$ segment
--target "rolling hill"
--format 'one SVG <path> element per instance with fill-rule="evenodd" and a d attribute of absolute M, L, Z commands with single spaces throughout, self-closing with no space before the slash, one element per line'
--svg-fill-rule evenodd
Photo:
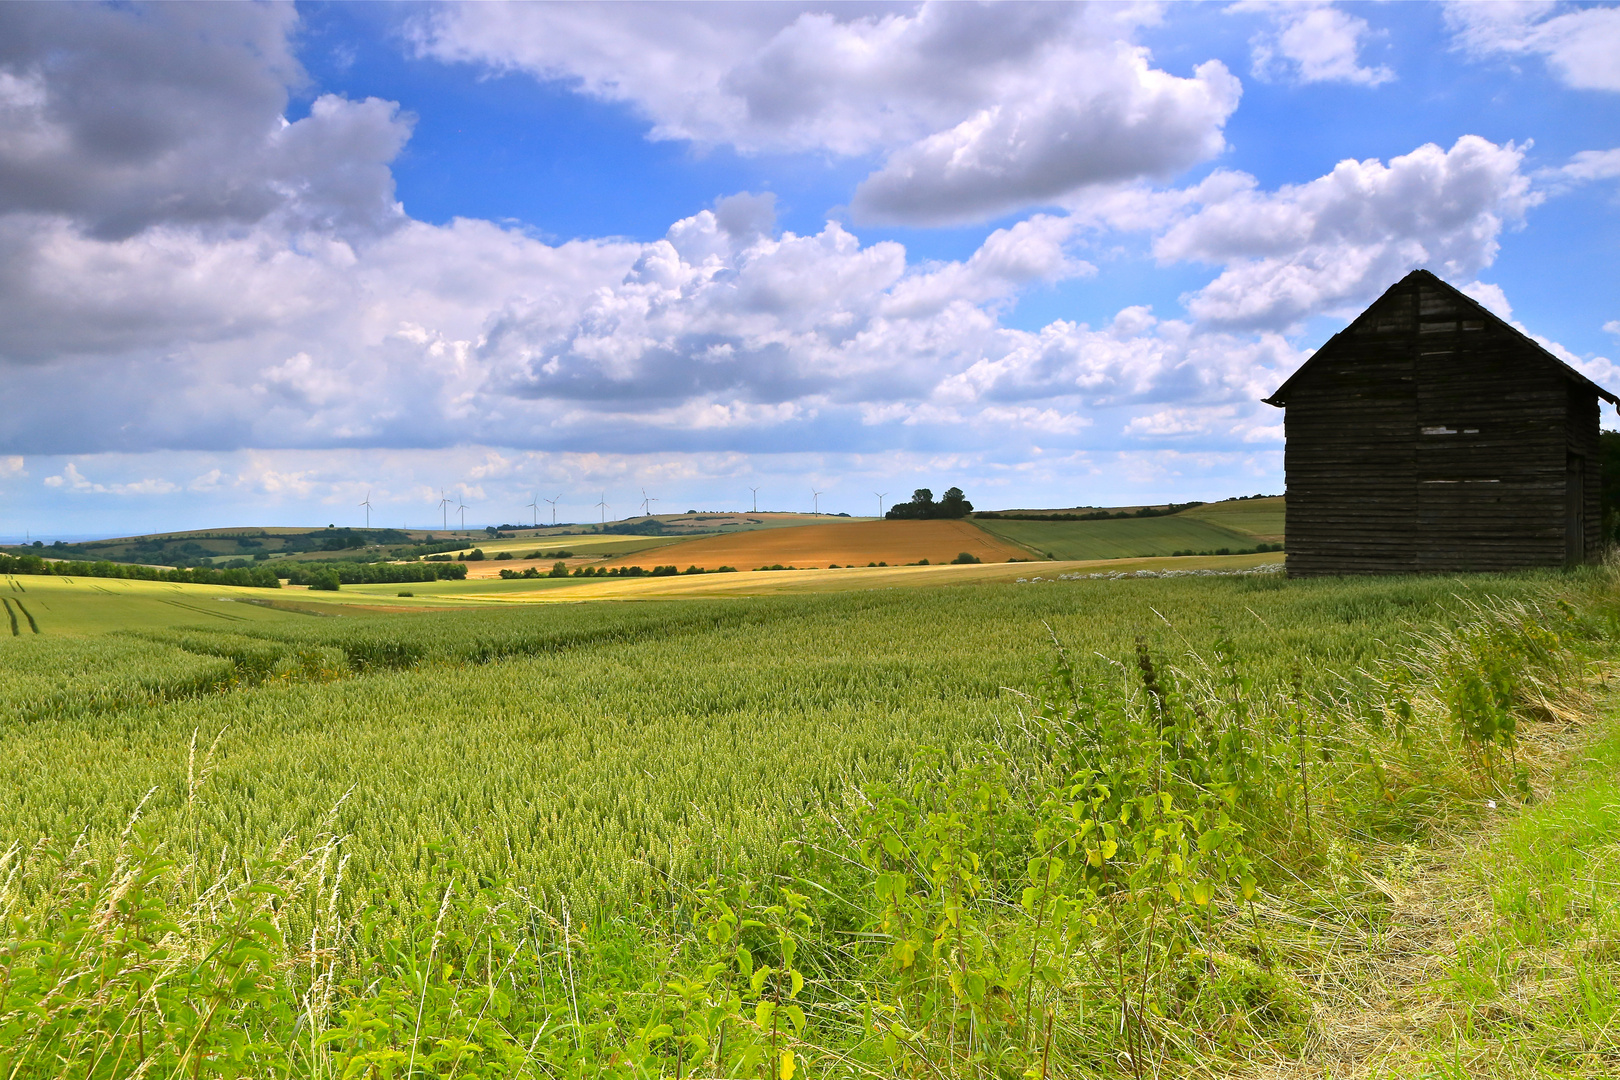
<path fill-rule="evenodd" d="M 1056 559 L 1104 559 L 1171 555 L 1179 551 L 1207 552 L 1252 550 L 1259 544 L 1281 543 L 1284 535 L 1284 500 L 1281 496 L 1259 499 L 1234 500 L 1197 506 L 1169 516 L 1116 518 L 1090 521 L 1024 520 L 1003 518 L 975 519 L 973 523 L 999 537 Z"/>

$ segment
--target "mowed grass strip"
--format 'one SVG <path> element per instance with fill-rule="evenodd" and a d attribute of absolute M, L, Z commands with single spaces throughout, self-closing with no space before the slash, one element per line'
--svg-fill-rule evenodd
<path fill-rule="evenodd" d="M 857 521 L 757 531 L 698 539 L 666 548 L 656 553 L 658 564 L 712 569 L 727 565 L 743 571 L 776 564 L 800 568 L 857 565 L 879 562 L 901 565 L 927 559 L 931 563 L 946 563 L 965 552 L 987 562 L 1004 563 L 1011 559 L 1031 559 L 1029 550 L 988 533 L 968 521 Z M 648 558 L 622 557 L 610 561 L 607 566 L 648 565 Z"/>
<path fill-rule="evenodd" d="M 982 520 L 974 523 L 1009 544 L 1019 544 L 1057 560 L 1087 560 L 1166 556 L 1182 550 L 1207 551 L 1251 549 L 1261 538 L 1218 524 L 1180 514 L 1166 517 L 1117 519 L 1088 521 Z"/>

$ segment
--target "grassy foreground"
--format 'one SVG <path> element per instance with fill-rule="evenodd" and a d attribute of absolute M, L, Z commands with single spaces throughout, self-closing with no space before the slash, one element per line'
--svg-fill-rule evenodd
<path fill-rule="evenodd" d="M 1586 575 L 1304 583 L 1271 577 L 1051 582 L 701 602 L 525 607 L 400 617 L 288 620 L 71 639 L 18 637 L 0 650 L 1 737 L 18 780 L 1 791 L 0 1068 L 9 1076 L 1080 1076 L 1321 1071 L 1333 1049 L 1334 1075 L 1404 1071 L 1603 1075 L 1615 1072 L 1614 817 L 1601 768 L 1574 772 L 1558 799 L 1545 798 L 1595 711 L 1591 673 L 1606 663 L 1614 636 L 1610 578 Z M 1498 838 L 1506 856 L 1467 858 L 1450 894 L 1491 897 L 1423 1023 L 1400 1044 L 1344 1037 L 1417 888 L 1436 881 L 1433 850 L 1532 803 Z M 1521 1049 L 1480 1058 L 1511 1027 Z M 1428 949 L 1446 972 L 1443 931 Z M 1532 1007 L 1503 1007 L 1530 985 Z"/>

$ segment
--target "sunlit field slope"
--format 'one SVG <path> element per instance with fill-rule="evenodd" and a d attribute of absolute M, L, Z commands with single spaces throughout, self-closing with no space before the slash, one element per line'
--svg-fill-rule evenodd
<path fill-rule="evenodd" d="M 1084 521 L 1060 521 L 976 519 L 975 524 L 994 535 L 1054 559 L 1088 560 L 1171 555 L 1178 551 L 1251 550 L 1260 538 L 1213 522 L 1186 517 L 1185 513 L 1172 516 Z"/>
<path fill-rule="evenodd" d="M 1177 517 L 1208 522 L 1252 537 L 1256 540 L 1275 543 L 1283 541 L 1285 534 L 1285 496 L 1274 496 L 1262 498 L 1241 499 L 1210 503 L 1181 512 Z"/>
<path fill-rule="evenodd" d="M 7 609 L 0 609 L 0 649 L 19 637 L 95 634 L 111 628 L 144 629 L 197 624 L 226 626 L 247 625 L 296 619 L 295 615 L 261 606 L 228 602 L 258 595 L 275 596 L 274 591 L 107 578 L 70 578 L 24 575 L 0 578 L 0 596 L 6 599 Z M 7 619 L 8 609 L 16 618 Z"/>
<path fill-rule="evenodd" d="M 927 559 L 930 563 L 947 562 L 966 552 L 988 563 L 1031 558 L 1030 552 L 961 520 L 933 521 L 860 521 L 757 531 L 695 540 L 658 551 L 658 562 L 686 567 L 693 564 L 706 570 L 728 565 L 742 570 L 772 565 L 803 567 L 885 562 L 895 566 Z M 622 556 L 608 565 L 646 564 L 646 560 Z"/>
<path fill-rule="evenodd" d="M 345 585 L 337 592 L 290 586 L 277 590 L 188 585 L 108 579 L 25 576 L 0 580 L 0 595 L 12 597 L 0 610 L 0 643 L 19 637 L 99 634 L 206 623 L 266 622 L 388 614 L 406 616 L 494 604 L 688 598 L 727 599 L 739 597 L 1015 582 L 1018 578 L 1097 573 L 1132 573 L 1140 570 L 1243 569 L 1279 560 L 1275 554 L 1219 557 L 1013 564 L 900 566 L 635 577 L 498 578 L 498 571 L 530 565 L 521 560 L 472 563 L 470 567 L 494 572 L 461 580 Z M 12 635 L 8 615 L 15 616 L 16 633 Z M 549 570 L 551 560 L 539 560 L 541 570 Z M 567 560 L 576 565 L 601 560 Z"/>

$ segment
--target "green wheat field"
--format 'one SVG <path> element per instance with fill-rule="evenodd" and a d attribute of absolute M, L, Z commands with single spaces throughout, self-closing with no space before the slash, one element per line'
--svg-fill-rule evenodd
<path fill-rule="evenodd" d="M 1617 819 L 1608 763 L 1620 762 L 1605 683 L 1617 633 L 1614 577 L 1598 568 L 1569 574 L 1294 582 L 1278 574 L 981 584 L 716 600 L 523 605 L 473 611 L 320 615 L 175 597 L 142 582 L 142 618 L 108 634 L 0 634 L 0 712 L 7 780 L 0 788 L 0 1071 L 5 1077 L 240 1076 L 357 1077 L 808 1076 L 1612 1075 L 1617 1068 Z M 1412 947 L 1414 911 L 1438 936 Z"/>

